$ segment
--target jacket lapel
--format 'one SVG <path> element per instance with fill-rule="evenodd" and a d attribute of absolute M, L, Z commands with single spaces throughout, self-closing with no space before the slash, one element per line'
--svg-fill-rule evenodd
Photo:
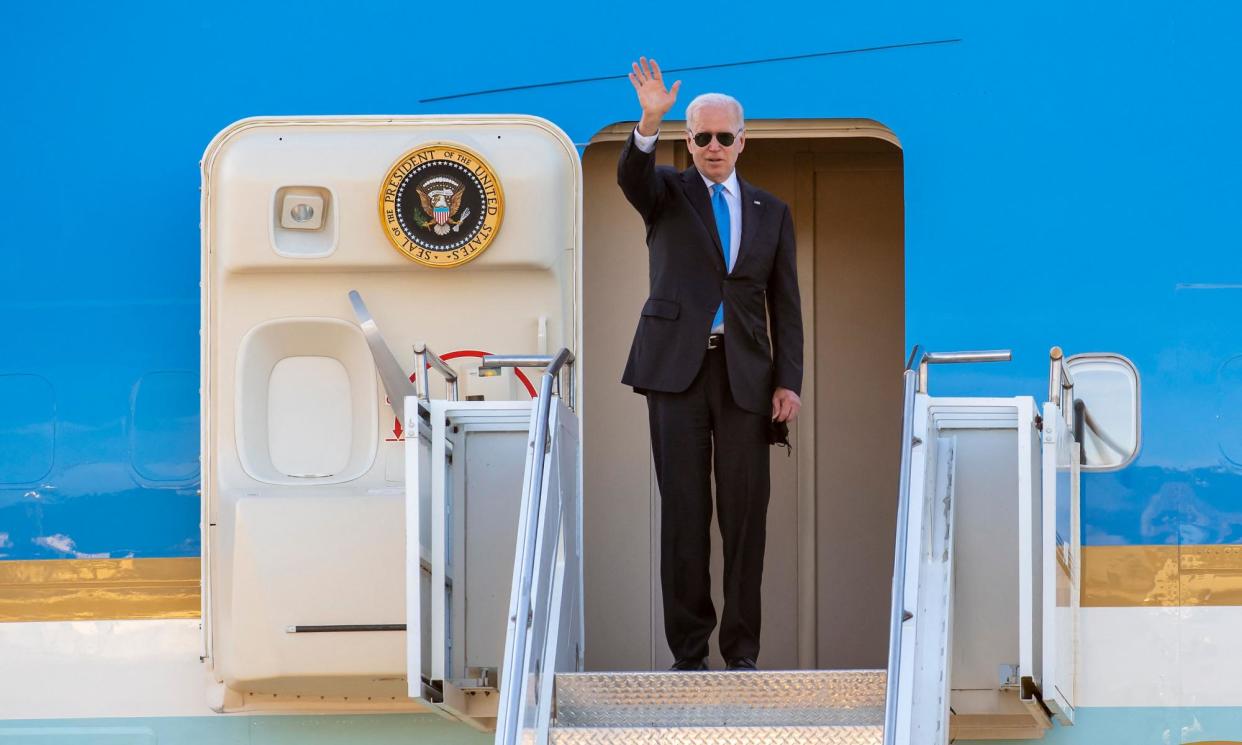
<path fill-rule="evenodd" d="M 723 272 L 727 272 L 723 259 L 721 243 L 707 189 L 701 176 L 695 167 L 691 167 L 682 172 L 682 186 L 687 198 L 699 217 L 704 227 L 712 239 L 712 246 L 707 248 L 711 253 L 715 266 Z"/>
<path fill-rule="evenodd" d="M 755 199 L 755 193 L 753 188 L 739 177 L 738 181 L 740 189 L 740 196 L 742 219 L 742 230 L 740 238 L 737 258 L 734 264 L 735 271 L 747 256 L 750 247 L 758 227 L 760 211 L 762 207 Z"/>

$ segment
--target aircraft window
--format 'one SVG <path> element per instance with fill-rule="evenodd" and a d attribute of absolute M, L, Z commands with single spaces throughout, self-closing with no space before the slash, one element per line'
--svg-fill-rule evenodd
<path fill-rule="evenodd" d="M 45 477 L 51 470 L 53 463 L 56 407 L 52 384 L 43 377 L 29 374 L 0 374 L 0 484 L 14 484 L 35 482 Z"/>
<path fill-rule="evenodd" d="M 1242 467 L 1242 421 L 1237 414 L 1242 411 L 1242 355 L 1237 355 L 1226 361 L 1219 369 L 1216 420 L 1218 431 L 1218 446 L 1225 459 L 1235 467 Z"/>
<path fill-rule="evenodd" d="M 191 481 L 199 475 L 199 372 L 195 371 L 154 371 L 143 375 L 136 384 L 131 397 L 129 440 L 131 462 L 137 475 L 145 481 L 168 483 Z"/>
<path fill-rule="evenodd" d="M 238 356 L 236 398 L 238 455 L 246 472 L 257 481 L 276 485 L 332 484 L 353 480 L 370 470 L 378 447 L 377 386 L 371 355 L 358 326 L 338 319 L 314 317 L 273 319 L 254 327 L 244 336 Z"/>
<path fill-rule="evenodd" d="M 1083 471 L 1109 471 L 1122 469 L 1136 457 L 1141 445 L 1140 386 L 1138 371 L 1130 360 L 1120 355 L 1094 353 L 1071 356 L 1065 363 L 1074 380 L 1073 392 L 1075 403 L 1082 402 L 1083 409 L 1081 433 Z"/>

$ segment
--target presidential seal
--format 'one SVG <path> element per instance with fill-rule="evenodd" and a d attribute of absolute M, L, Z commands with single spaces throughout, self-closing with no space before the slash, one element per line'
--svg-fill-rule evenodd
<path fill-rule="evenodd" d="M 435 143 L 406 152 L 389 170 L 380 189 L 379 210 L 385 233 L 395 248 L 410 259 L 427 266 L 455 267 L 474 259 L 486 249 L 497 234 L 503 214 L 503 192 L 494 171 L 480 156 L 466 148 L 448 143 Z"/>

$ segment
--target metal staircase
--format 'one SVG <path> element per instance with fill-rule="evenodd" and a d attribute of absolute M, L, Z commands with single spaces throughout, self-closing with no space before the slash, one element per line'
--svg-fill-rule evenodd
<path fill-rule="evenodd" d="M 708 745 L 736 745 L 740 743 L 850 745 L 882 743 L 886 677 L 885 671 L 767 671 L 761 672 L 563 673 L 556 676 L 555 713 L 549 740 L 555 745 L 689 743 Z"/>
<path fill-rule="evenodd" d="M 1071 725 L 1074 699 L 1077 549 L 1056 539 L 1077 534 L 1079 453 L 1060 394 L 1039 410 L 1033 398 L 933 398 L 926 393 L 928 364 L 1007 361 L 1008 351 L 927 354 L 917 347 L 904 375 L 902 456 L 887 670 L 867 671 L 653 672 L 582 673 L 580 479 L 576 413 L 553 395 L 553 381 L 568 352 L 549 365 L 531 422 L 528 461 L 497 721 L 496 745 L 700 744 L 942 745 L 960 739 L 1040 738 L 1052 725 L 1052 717 Z M 1055 395 L 1068 376 L 1054 366 Z M 973 530 L 958 531 L 963 515 L 975 521 Z M 955 618 L 955 604 L 963 597 L 970 601 Z M 958 562 L 964 548 L 975 560 Z"/>

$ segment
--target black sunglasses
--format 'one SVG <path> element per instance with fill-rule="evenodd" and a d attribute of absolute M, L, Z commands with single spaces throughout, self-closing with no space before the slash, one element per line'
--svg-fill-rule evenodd
<path fill-rule="evenodd" d="M 729 147 L 734 144 L 737 134 L 730 132 L 700 132 L 692 135 L 693 142 L 699 147 L 707 147 L 712 140 L 713 136 L 724 147 Z"/>

